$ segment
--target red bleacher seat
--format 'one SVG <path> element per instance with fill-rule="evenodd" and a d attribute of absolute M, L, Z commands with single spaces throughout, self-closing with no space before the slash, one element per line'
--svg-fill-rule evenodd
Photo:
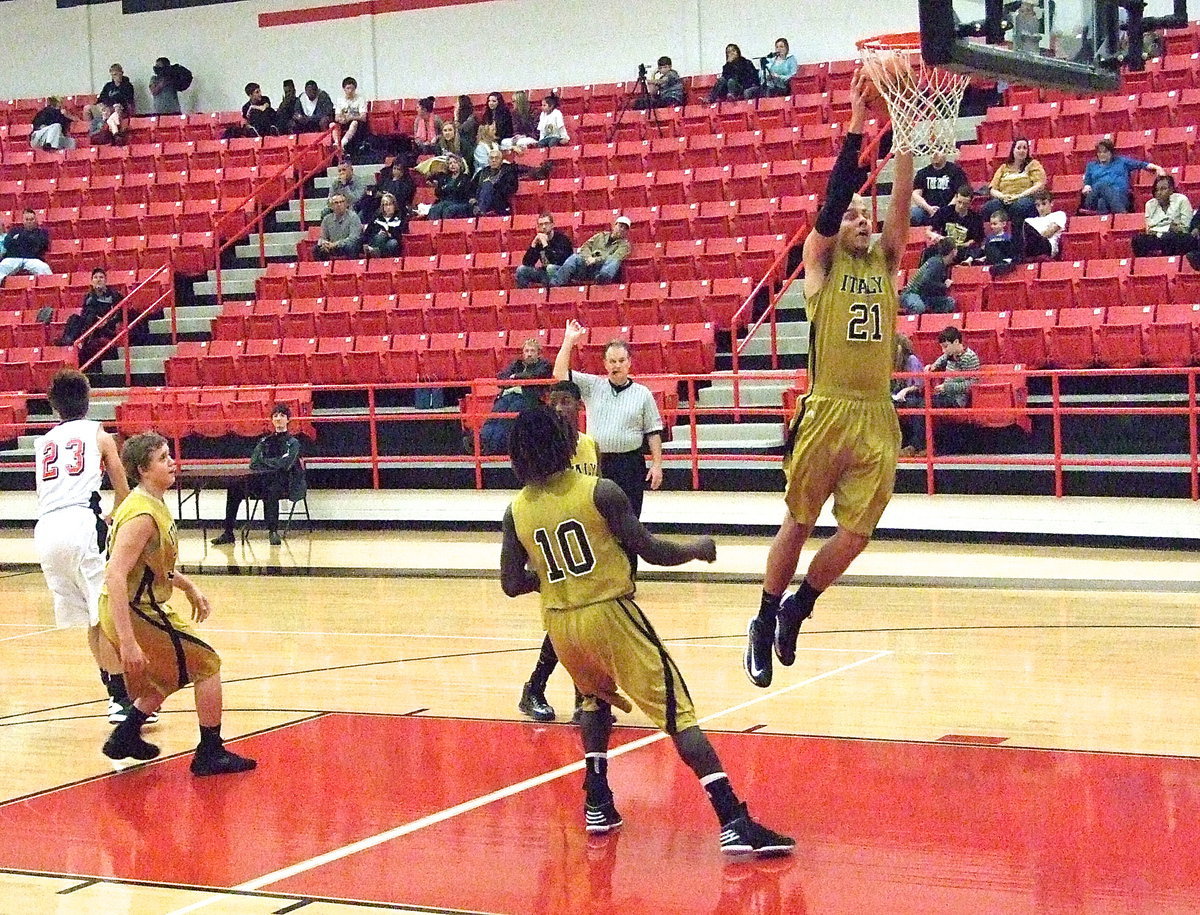
<path fill-rule="evenodd" d="M 979 311 L 964 313 L 962 330 L 964 341 L 979 357 L 983 364 L 996 364 L 1003 359 L 1004 334 L 1010 320 L 1010 314 L 1005 312 Z"/>
<path fill-rule="evenodd" d="M 1004 335 L 1004 362 L 1024 364 L 1037 369 L 1043 366 L 1047 363 L 1046 346 L 1046 333 L 1056 323 L 1057 311 L 1053 309 L 1026 309 L 1012 312 L 1009 325 Z"/>
<path fill-rule="evenodd" d="M 1103 307 L 1089 308 L 1065 308 L 1059 310 L 1056 325 L 1046 329 L 1046 351 L 1048 362 L 1056 368 L 1089 368 L 1096 364 L 1096 349 L 1095 345 L 1096 329 L 1103 323 L 1105 311 Z"/>
<path fill-rule="evenodd" d="M 1155 310 L 1154 322 L 1147 328 L 1144 338 L 1144 351 L 1148 361 L 1152 366 L 1174 367 L 1190 365 L 1196 362 L 1200 352 L 1200 304 L 1176 303 L 1167 303 L 1158 306 Z"/>
<path fill-rule="evenodd" d="M 1152 306 L 1125 305 L 1108 307 L 1104 321 L 1096 330 L 1095 338 L 1097 362 L 1102 366 L 1122 368 L 1132 368 L 1145 364 L 1144 340 L 1147 330 L 1152 323 L 1154 310 Z"/>

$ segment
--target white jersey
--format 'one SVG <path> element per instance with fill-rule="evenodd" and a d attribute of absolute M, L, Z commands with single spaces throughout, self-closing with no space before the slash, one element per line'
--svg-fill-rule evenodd
<path fill-rule="evenodd" d="M 35 471 L 39 518 L 68 507 L 88 508 L 93 494 L 100 489 L 103 469 L 99 444 L 100 423 L 92 420 L 79 419 L 62 422 L 35 440 Z"/>

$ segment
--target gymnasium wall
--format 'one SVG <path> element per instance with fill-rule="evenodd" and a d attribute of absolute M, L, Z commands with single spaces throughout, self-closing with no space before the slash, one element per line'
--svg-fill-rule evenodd
<path fill-rule="evenodd" d="M 916 29 L 916 0 L 871 5 L 871 22 L 865 21 L 861 0 L 833 0 L 781 3 L 777 0 L 623 0 L 601 4 L 590 0 L 391 0 L 405 11 L 352 16 L 346 14 L 380 5 L 332 0 L 246 0 L 127 14 L 133 3 L 90 3 L 59 9 L 54 0 L 10 0 L 3 4 L 3 25 L 10 36 L 0 77 L 0 98 L 95 92 L 105 83 L 110 63 L 121 62 L 138 90 L 141 109 L 150 108 L 146 86 L 155 57 L 166 56 L 191 68 L 196 79 L 184 98 L 189 111 L 207 111 L 240 108 L 244 83 L 257 80 L 277 100 L 283 78 L 315 79 L 333 94 L 344 75 L 355 75 L 367 96 L 384 98 L 628 80 L 636 76 L 637 63 L 652 64 L 660 54 L 670 55 L 682 75 L 719 70 L 726 42 L 737 42 L 748 57 L 768 53 L 776 36 L 785 36 L 801 62 L 852 57 L 854 39 L 870 33 Z M 320 6 L 339 10 L 339 18 L 263 27 L 259 14 L 320 11 Z"/>

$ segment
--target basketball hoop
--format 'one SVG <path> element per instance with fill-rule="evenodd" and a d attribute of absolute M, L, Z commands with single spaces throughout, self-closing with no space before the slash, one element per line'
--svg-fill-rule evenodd
<path fill-rule="evenodd" d="M 893 146 L 899 152 L 918 154 L 951 154 L 956 148 L 955 126 L 962 98 L 970 77 L 925 64 L 921 55 L 921 33 L 912 32 L 876 36 L 856 41 L 865 72 L 886 102 L 893 127 Z"/>

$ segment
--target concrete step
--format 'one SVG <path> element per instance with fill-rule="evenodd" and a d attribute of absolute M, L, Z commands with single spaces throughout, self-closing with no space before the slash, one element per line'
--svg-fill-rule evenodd
<path fill-rule="evenodd" d="M 222 271 L 222 289 L 223 293 L 236 295 L 253 294 L 255 290 L 255 281 L 265 273 L 265 268 L 253 267 L 251 268 L 231 268 Z M 215 279 L 216 275 L 214 271 L 209 271 L 207 280 L 197 282 L 194 286 L 195 295 L 216 295 L 217 291 Z"/>
<path fill-rule="evenodd" d="M 306 233 L 299 231 L 266 232 L 264 238 L 266 257 L 295 257 L 297 244 L 304 239 Z M 259 236 L 257 232 L 249 236 L 248 241 L 244 244 L 236 246 L 235 255 L 240 258 L 257 258 L 259 254 Z"/>
<path fill-rule="evenodd" d="M 784 441 L 783 423 L 779 422 L 766 423 L 744 422 L 742 423 L 698 424 L 696 428 L 697 447 L 703 450 L 727 451 L 732 450 L 759 450 L 783 447 Z M 671 441 L 663 444 L 664 451 L 675 452 L 691 450 L 691 430 L 687 424 L 673 426 Z"/>
<path fill-rule="evenodd" d="M 179 333 L 196 334 L 205 334 L 209 332 L 213 321 L 220 312 L 220 306 L 213 304 L 179 307 L 177 315 L 177 329 Z M 170 309 L 166 309 L 163 317 L 150 321 L 150 332 L 157 334 L 169 335 L 171 331 Z"/>
<path fill-rule="evenodd" d="M 782 403 L 783 392 L 793 386 L 793 382 L 775 377 L 767 378 L 756 377 L 760 374 L 752 370 L 740 372 L 740 382 L 738 392 L 741 405 L 751 407 L 779 407 Z M 734 389 L 732 377 L 722 377 L 718 376 L 711 385 L 698 391 L 698 404 L 702 407 L 734 407 Z"/>
<path fill-rule="evenodd" d="M 778 353 L 793 355 L 804 355 L 808 354 L 809 334 L 809 323 L 804 321 L 788 321 L 777 324 L 776 335 L 776 348 Z M 764 325 L 751 339 L 744 344 L 741 354 L 748 356 L 771 355 L 771 335 L 769 325 Z"/>

